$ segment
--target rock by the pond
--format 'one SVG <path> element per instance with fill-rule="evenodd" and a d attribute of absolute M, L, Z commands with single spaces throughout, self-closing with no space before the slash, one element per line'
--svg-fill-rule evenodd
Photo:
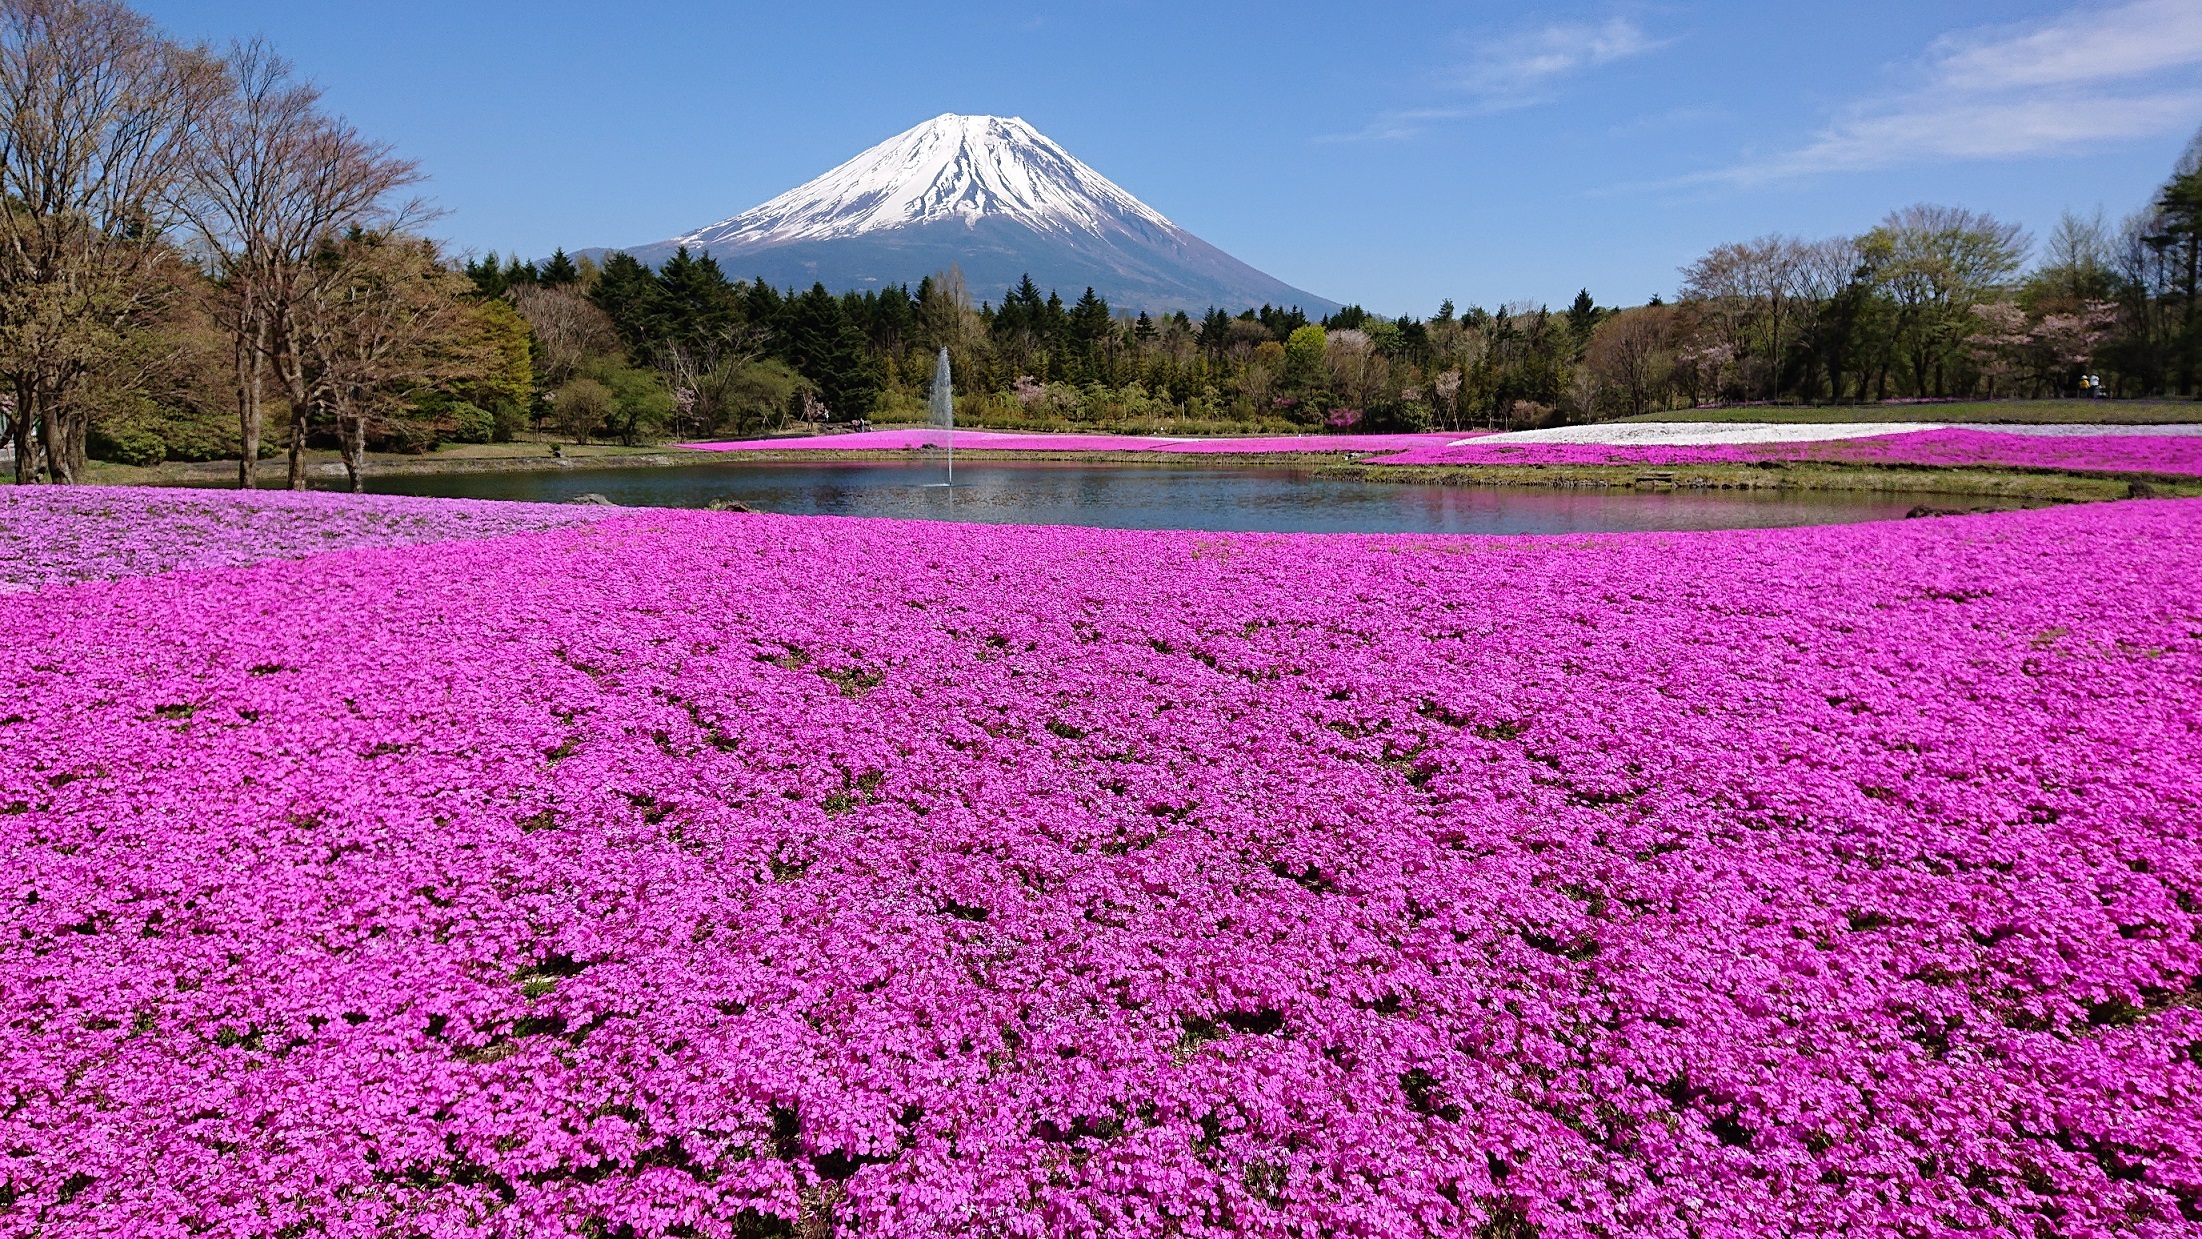
<path fill-rule="evenodd" d="M 591 506 L 619 506 L 602 493 L 590 492 L 577 495 L 565 501 L 569 504 Z"/>
<path fill-rule="evenodd" d="M 707 510 L 715 511 L 753 513 L 758 510 L 751 507 L 744 502 L 734 498 L 720 498 L 713 500 L 706 505 Z"/>

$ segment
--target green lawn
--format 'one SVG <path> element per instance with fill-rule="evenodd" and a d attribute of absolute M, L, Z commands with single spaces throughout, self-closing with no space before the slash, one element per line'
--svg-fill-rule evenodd
<path fill-rule="evenodd" d="M 1906 422 L 1946 422 L 2028 424 L 2063 423 L 2149 425 L 2202 422 L 2202 402 L 2161 400 L 2120 401 L 2027 400 L 1966 402 L 1948 404 L 1811 407 L 1755 407 L 1672 410 L 1621 420 L 1641 422 L 1746 422 L 1769 423 Z"/>

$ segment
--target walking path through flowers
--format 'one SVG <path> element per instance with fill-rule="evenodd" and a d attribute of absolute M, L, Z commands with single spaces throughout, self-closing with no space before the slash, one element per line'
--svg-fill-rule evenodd
<path fill-rule="evenodd" d="M 2195 1234 L 2202 1212 L 2202 501 L 2146 501 L 1819 529 L 1551 538 L 1216 535 L 650 511 L 501 536 L 244 563 L 296 551 L 267 496 L 194 498 L 236 514 L 166 558 L 151 508 L 87 507 L 65 572 L 13 559 L 0 609 L 0 1199 L 5 1235 L 1661 1235 Z M 212 562 L 240 564 L 76 585 L 53 582 Z M 35 514 L 16 502 L 0 521 L 21 542 Z"/>

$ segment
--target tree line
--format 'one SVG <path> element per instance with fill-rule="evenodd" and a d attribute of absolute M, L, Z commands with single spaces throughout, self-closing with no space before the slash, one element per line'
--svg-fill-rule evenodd
<path fill-rule="evenodd" d="M 1007 427 L 1401 430 L 1499 428 L 1604 418 L 1708 404 L 1777 403 L 1863 404 L 1894 400 L 2074 396 L 2092 375 L 2109 395 L 2194 396 L 2202 361 L 2197 275 L 2202 273 L 2202 137 L 2145 207 L 2118 227 L 2069 213 L 2038 250 L 2018 226 L 1963 208 L 1922 205 L 1896 210 L 1864 234 L 1812 241 L 1776 236 L 1719 246 L 1682 269 L 1679 297 L 1627 308 L 1599 307 L 1586 289 L 1564 311 L 1525 302 L 1386 319 L 1353 305 L 1314 322 L 1292 307 L 1160 314 L 1115 312 L 1089 288 L 1071 302 L 1026 280 L 976 304 L 953 268 L 908 286 L 834 294 L 819 285 L 803 293 L 729 279 L 710 256 L 680 252 L 656 271 L 616 253 L 600 268 L 556 257 L 547 269 L 491 259 L 468 268 L 482 296 L 512 298 L 532 323 L 590 321 L 598 372 L 630 364 L 660 375 L 662 421 L 596 414 L 624 407 L 593 381 L 565 406 L 569 433 L 740 435 L 807 420 L 920 419 L 937 349 L 951 351 L 963 421 Z"/>
<path fill-rule="evenodd" d="M 356 486 L 370 445 L 411 434 L 424 408 L 489 435 L 487 406 L 525 407 L 533 391 L 527 324 L 511 306 L 485 301 L 419 230 L 432 214 L 406 192 L 421 180 L 416 166 L 324 109 L 317 90 L 260 40 L 218 48 L 171 40 L 143 16 L 112 0 L 0 0 L 0 398 L 19 481 L 79 481 L 91 455 L 147 464 L 170 453 L 239 457 L 241 485 L 253 486 L 260 457 L 286 450 L 290 486 L 303 487 L 309 443 L 338 447 Z"/>

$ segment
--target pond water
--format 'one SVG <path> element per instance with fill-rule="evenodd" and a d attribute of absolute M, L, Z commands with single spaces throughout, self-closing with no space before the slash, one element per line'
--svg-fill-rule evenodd
<path fill-rule="evenodd" d="M 939 462 L 729 462 L 689 466 L 370 478 L 369 489 L 380 493 L 559 502 L 592 492 L 623 506 L 701 507 L 726 498 L 775 513 L 1220 531 L 1399 532 L 1498 534 L 1773 527 L 1900 518 L 1916 504 L 1955 509 L 2015 505 L 1969 496 L 1851 492 L 1673 491 L 1461 487 L 1395 484 L 1320 477 L 1305 469 L 987 461 L 958 464 L 954 489 L 943 487 Z"/>

